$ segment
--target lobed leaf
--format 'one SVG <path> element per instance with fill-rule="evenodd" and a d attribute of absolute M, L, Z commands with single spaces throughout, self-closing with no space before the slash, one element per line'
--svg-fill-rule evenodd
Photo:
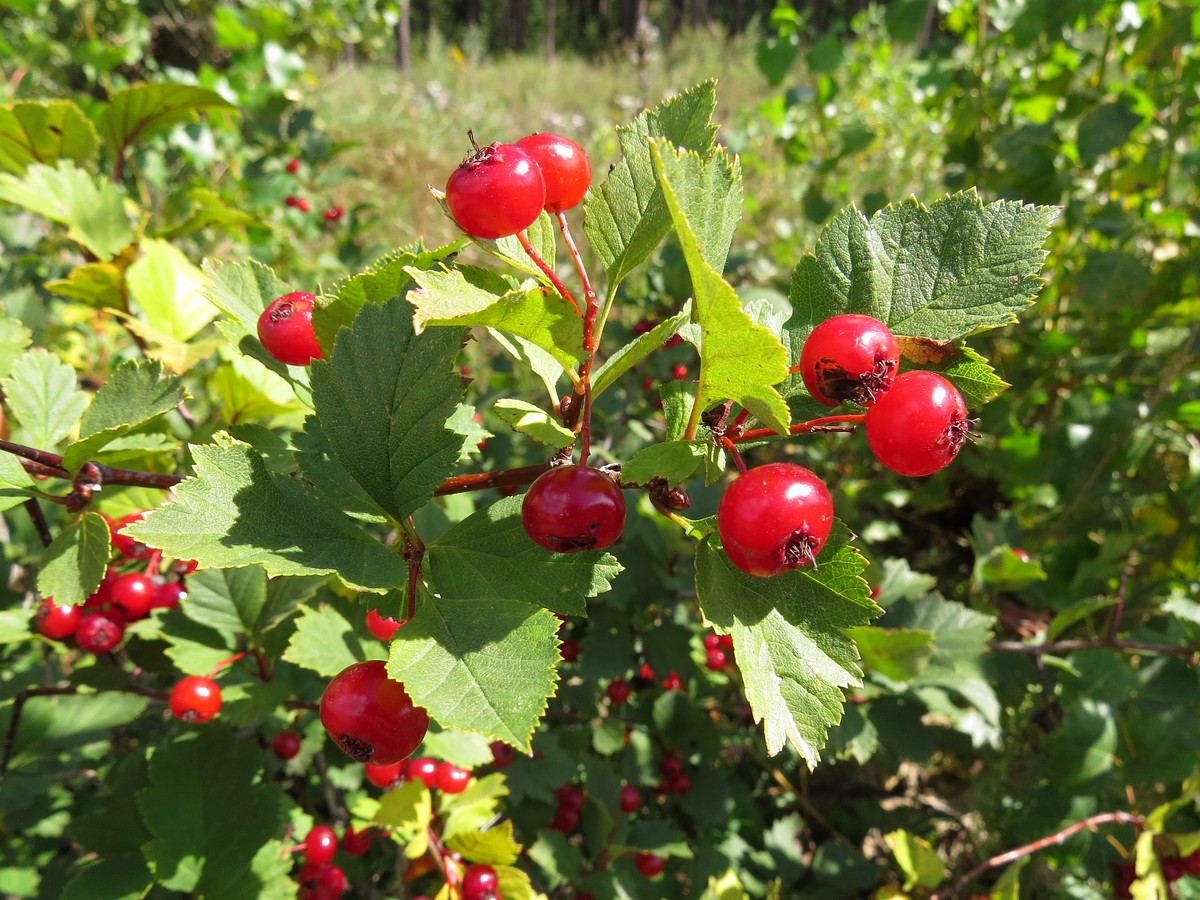
<path fill-rule="evenodd" d="M 0 167 L 19 175 L 32 163 L 52 163 L 62 158 L 85 164 L 95 158 L 99 142 L 95 127 L 80 107 L 71 100 L 20 101 L 0 108 Z"/>
<path fill-rule="evenodd" d="M 119 188 L 107 181 L 103 181 L 78 168 L 69 160 L 60 160 L 54 167 L 39 163 L 28 166 L 21 176 L 0 173 L 0 200 L 12 203 L 38 215 L 67 226 L 69 238 L 84 247 L 102 261 L 111 259 L 131 244 L 136 237 L 124 207 L 124 198 Z"/>
<path fill-rule="evenodd" d="M 37 448 L 46 449 L 54 447 L 77 425 L 88 403 L 88 395 L 78 388 L 75 370 L 44 349 L 35 348 L 24 353 L 13 362 L 8 376 L 0 384 L 6 402 L 25 432 L 28 442 Z"/>
<path fill-rule="evenodd" d="M 286 661 L 316 672 L 325 677 L 334 677 L 349 666 L 364 660 L 367 655 L 351 624 L 333 607 L 326 605 L 315 609 L 304 607 L 283 657 Z"/>
<path fill-rule="evenodd" d="M 197 113 L 202 110 L 216 110 L 237 112 L 237 108 L 215 91 L 195 86 L 172 83 L 140 84 L 115 92 L 101 114 L 100 129 L 108 149 L 116 156 L 122 156 L 129 145 L 181 125 L 197 122 Z"/>

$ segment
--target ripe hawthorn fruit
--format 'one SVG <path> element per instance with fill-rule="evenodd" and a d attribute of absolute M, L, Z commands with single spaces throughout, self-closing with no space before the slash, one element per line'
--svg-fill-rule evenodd
<path fill-rule="evenodd" d="M 831 408 L 847 401 L 863 406 L 871 406 L 886 392 L 896 377 L 899 361 L 899 348 L 894 336 L 884 323 L 872 317 L 858 314 L 845 314 L 832 317 L 817 325 L 805 341 L 800 355 L 799 368 L 806 387 L 816 401 Z"/>
<path fill-rule="evenodd" d="M 428 757 L 422 757 L 410 760 L 407 769 L 407 776 L 410 780 L 415 779 L 421 780 L 430 790 L 437 788 L 437 776 L 439 761 Z"/>
<path fill-rule="evenodd" d="M 723 495 L 718 508 L 718 530 L 725 552 L 736 567 L 753 576 L 768 577 L 809 564 L 816 568 L 816 558 L 828 537 L 833 523 L 833 505 L 829 492 L 821 480 L 810 470 L 794 463 L 776 462 L 756 467 L 739 476 Z"/>
<path fill-rule="evenodd" d="M 145 617 L 152 608 L 157 586 L 148 576 L 136 573 L 122 574 L 111 583 L 109 598 L 112 609 L 128 623 Z"/>
<path fill-rule="evenodd" d="M 867 412 L 865 422 L 868 443 L 877 460 L 885 467 L 900 474 L 914 477 L 932 474 L 948 466 L 956 456 L 969 435 L 970 422 L 966 417 L 966 404 L 960 392 L 945 378 L 934 372 L 915 370 L 900 374 L 885 394 Z"/>
<path fill-rule="evenodd" d="M 498 896 L 498 887 L 499 881 L 497 873 L 491 866 L 484 864 L 474 864 L 467 867 L 463 874 L 461 884 L 461 894 L 462 900 L 492 900 Z"/>
<path fill-rule="evenodd" d="M 120 644 L 124 636 L 125 626 L 119 618 L 104 612 L 88 612 L 83 615 L 74 634 L 77 645 L 83 650 L 97 655 L 112 651 Z"/>
<path fill-rule="evenodd" d="M 635 865 L 641 875 L 647 878 L 653 878 L 659 875 L 665 867 L 665 859 L 655 854 L 646 852 L 640 852 L 635 854 Z"/>
<path fill-rule="evenodd" d="M 270 744 L 271 749 L 275 756 L 284 761 L 290 760 L 297 756 L 301 748 L 301 737 L 294 732 L 290 731 L 280 731 L 272 740 Z"/>
<path fill-rule="evenodd" d="M 408 761 L 404 760 L 396 763 L 387 765 L 378 765 L 366 763 L 364 767 L 366 778 L 375 786 L 381 788 L 388 788 L 400 780 L 407 773 Z"/>
<path fill-rule="evenodd" d="M 641 805 L 641 795 L 637 788 L 631 785 L 625 785 L 621 788 L 619 800 L 619 809 L 624 813 L 631 813 L 637 811 Z"/>
<path fill-rule="evenodd" d="M 619 486 L 601 471 L 588 466 L 568 465 L 550 469 L 537 478 L 526 493 L 522 505 L 522 523 L 526 532 L 536 543 L 554 552 L 572 552 L 603 549 L 613 544 L 620 536 L 625 523 L 626 511 L 624 496 Z"/>
<path fill-rule="evenodd" d="M 305 860 L 310 863 L 320 864 L 332 862 L 337 853 L 338 841 L 336 834 L 332 828 L 326 825 L 316 825 L 308 833 L 304 842 L 304 851 Z"/>
<path fill-rule="evenodd" d="M 375 637 L 383 641 L 390 641 L 395 632 L 400 626 L 400 622 L 393 618 L 380 615 L 376 609 L 372 609 L 367 612 L 366 621 L 367 627 Z"/>
<path fill-rule="evenodd" d="M 348 825 L 342 839 L 342 848 L 347 855 L 356 857 L 365 855 L 369 850 L 377 832 L 370 827 L 358 832 Z"/>
<path fill-rule="evenodd" d="M 505 768 L 515 760 L 516 752 L 511 746 L 501 741 L 493 741 L 489 746 L 492 753 L 493 761 L 493 765 L 497 768 Z"/>
<path fill-rule="evenodd" d="M 447 761 L 443 761 L 438 764 L 435 774 L 435 785 L 441 791 L 448 794 L 458 794 L 463 792 L 470 783 L 472 776 L 471 771 L 457 766 Z"/>
<path fill-rule="evenodd" d="M 631 691 L 631 687 L 629 683 L 623 679 L 619 678 L 614 678 L 608 685 L 606 689 L 606 693 L 611 702 L 616 706 L 622 705 L 628 701 Z"/>
<path fill-rule="evenodd" d="M 70 604 L 61 604 L 46 596 L 42 601 L 35 614 L 36 627 L 43 636 L 55 640 L 62 640 L 75 634 L 84 614 L 83 607 Z"/>
<path fill-rule="evenodd" d="M 551 133 L 534 133 L 518 141 L 516 145 L 530 155 L 540 168 L 544 179 L 546 193 L 544 207 L 548 212 L 555 213 L 572 208 L 582 200 L 590 186 L 591 170 L 590 161 L 586 153 L 580 145 L 563 136 Z"/>
<path fill-rule="evenodd" d="M 311 294 L 303 292 L 291 292 L 275 299 L 264 309 L 257 322 L 257 334 L 262 345 L 273 358 L 288 365 L 308 366 L 313 359 L 323 359 L 323 353 L 316 340 L 312 322 L 312 314 L 316 298 Z"/>
<path fill-rule="evenodd" d="M 402 684 L 389 678 L 383 660 L 352 664 L 332 679 L 323 693 L 319 703 L 319 712 L 322 723 L 330 737 L 353 759 L 360 762 L 382 765 L 397 763 L 411 755 L 424 738 L 429 721 L 425 710 L 415 706 Z"/>
<path fill-rule="evenodd" d="M 147 559 L 153 552 L 152 548 L 133 538 L 120 533 L 125 526 L 138 522 L 143 518 L 145 511 L 139 511 L 114 519 L 104 516 L 108 525 L 112 547 L 126 560 Z"/>
<path fill-rule="evenodd" d="M 486 147 L 475 149 L 450 175 L 445 189 L 447 207 L 454 221 L 467 234 L 480 239 L 496 239 L 513 235 L 531 225 L 538 217 L 546 203 L 546 185 L 541 169 L 532 157 L 522 148 L 513 144 L 494 143 Z"/>
<path fill-rule="evenodd" d="M 172 689 L 169 700 L 169 706 L 173 716 L 184 721 L 195 723 L 207 722 L 216 716 L 222 705 L 222 695 L 219 685 L 211 679 L 200 676 L 187 676 L 179 681 Z"/>
<path fill-rule="evenodd" d="M 170 609 L 177 608 L 181 600 L 188 596 L 188 592 L 183 582 L 165 582 L 154 589 L 151 600 L 151 608 L 166 608 Z"/>

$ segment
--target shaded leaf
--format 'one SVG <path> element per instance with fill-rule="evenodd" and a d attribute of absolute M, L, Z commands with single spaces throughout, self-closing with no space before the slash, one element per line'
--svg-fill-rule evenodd
<path fill-rule="evenodd" d="M 68 159 L 85 164 L 95 157 L 99 143 L 96 129 L 78 105 L 69 100 L 41 100 L 17 102 L 0 108 L 0 167 L 19 175 L 31 163 L 52 163 L 59 159 Z"/>

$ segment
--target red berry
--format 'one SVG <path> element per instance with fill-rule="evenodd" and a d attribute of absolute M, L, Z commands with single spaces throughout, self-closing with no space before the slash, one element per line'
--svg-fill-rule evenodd
<path fill-rule="evenodd" d="M 550 827 L 553 830 L 559 831 L 565 834 L 573 831 L 578 826 L 580 819 L 580 813 L 576 810 L 564 807 L 560 807 L 557 811 Z"/>
<path fill-rule="evenodd" d="M 366 777 L 375 787 L 387 788 L 399 781 L 407 773 L 408 761 L 403 760 L 397 763 L 386 765 L 378 765 L 366 763 L 364 767 Z"/>
<path fill-rule="evenodd" d="M 316 340 L 312 322 L 312 313 L 316 298 L 311 294 L 303 292 L 293 292 L 281 296 L 272 301 L 261 314 L 257 326 L 258 336 L 265 349 L 273 358 L 288 365 L 307 366 L 314 359 L 323 359 L 323 353 Z"/>
<path fill-rule="evenodd" d="M 1187 874 L 1193 876 L 1200 877 L 1200 850 L 1195 850 L 1189 855 L 1183 858 L 1184 869 Z"/>
<path fill-rule="evenodd" d="M 653 878 L 659 875 L 663 870 L 665 866 L 665 859 L 655 854 L 646 852 L 640 852 L 635 855 L 635 866 L 642 875 L 647 878 Z"/>
<path fill-rule="evenodd" d="M 309 200 L 305 198 L 298 198 L 294 205 L 297 210 L 303 213 L 308 213 L 311 209 L 311 204 Z"/>
<path fill-rule="evenodd" d="M 390 641 L 396 630 L 400 627 L 400 623 L 393 618 L 381 616 L 375 609 L 370 609 L 366 616 L 366 623 L 368 628 L 374 636 L 383 641 Z"/>
<path fill-rule="evenodd" d="M 80 621 L 74 635 L 76 642 L 81 649 L 97 655 L 111 651 L 121 643 L 125 630 L 123 622 L 115 617 L 103 612 L 89 612 L 84 615 Z"/>
<path fill-rule="evenodd" d="M 148 576 L 131 573 L 119 576 L 112 584 L 110 590 L 110 600 L 113 610 L 128 622 L 144 618 L 150 611 L 157 586 Z"/>
<path fill-rule="evenodd" d="M 534 133 L 518 141 L 517 145 L 532 157 L 540 169 L 544 178 L 546 194 L 544 208 L 551 213 L 567 210 L 577 205 L 584 197 L 590 184 L 591 168 L 587 154 L 580 145 L 563 136 L 547 133 Z"/>
<path fill-rule="evenodd" d="M 799 368 L 807 390 L 821 404 L 832 407 L 847 400 L 866 407 L 874 404 L 895 379 L 899 361 L 899 350 L 895 338 L 884 323 L 870 316 L 847 314 L 832 317 L 816 326 L 805 342 L 800 355 Z"/>
<path fill-rule="evenodd" d="M 580 647 L 579 642 L 569 639 L 562 642 L 560 648 L 560 656 L 564 662 L 573 662 L 577 660 L 580 654 Z"/>
<path fill-rule="evenodd" d="M 704 635 L 703 640 L 703 644 L 706 650 L 720 649 L 720 636 L 714 632 L 709 632 Z"/>
<path fill-rule="evenodd" d="M 181 600 L 188 596 L 188 591 L 182 582 L 165 582 L 155 588 L 151 598 L 151 608 L 164 608 L 173 609 L 178 607 Z"/>
<path fill-rule="evenodd" d="M 741 475 L 723 495 L 718 508 L 718 529 L 724 549 L 734 565 L 751 576 L 768 577 L 809 564 L 816 566 L 816 558 L 829 535 L 833 522 L 833 504 L 828 491 L 820 479 L 808 469 L 793 463 L 778 462 L 759 466 Z"/>
<path fill-rule="evenodd" d="M 412 759 L 408 764 L 407 775 L 409 779 L 420 779 L 430 790 L 437 787 L 437 777 L 439 761 L 426 757 Z"/>
<path fill-rule="evenodd" d="M 489 745 L 493 758 L 493 764 L 498 768 L 505 768 L 514 761 L 516 754 L 515 750 L 510 746 L 501 741 L 494 741 Z"/>
<path fill-rule="evenodd" d="M 1180 880 L 1186 873 L 1186 869 L 1184 860 L 1178 857 L 1163 857 L 1159 861 L 1164 880 L 1170 883 Z"/>
<path fill-rule="evenodd" d="M 290 760 L 297 756 L 301 748 L 301 738 L 293 731 L 282 731 L 275 735 L 270 744 L 272 752 L 280 759 L 286 761 Z"/>
<path fill-rule="evenodd" d="M 733 650 L 734 644 L 733 636 L 730 634 L 719 635 L 718 644 L 719 648 L 728 651 Z"/>
<path fill-rule="evenodd" d="M 682 774 L 682 763 L 677 757 L 671 756 L 666 756 L 660 764 L 660 772 L 663 776 L 665 780 L 670 781 Z"/>
<path fill-rule="evenodd" d="M 357 832 L 348 825 L 342 839 L 342 849 L 350 856 L 356 857 L 366 855 L 377 833 L 374 829 L 370 828 Z"/>
<path fill-rule="evenodd" d="M 608 697 L 613 704 L 617 706 L 624 704 L 629 698 L 631 691 L 629 683 L 620 678 L 614 678 L 607 687 L 606 692 Z"/>
<path fill-rule="evenodd" d="M 672 793 L 679 794 L 689 793 L 692 788 L 692 779 L 686 774 L 681 773 L 669 782 L 669 788 Z"/>
<path fill-rule="evenodd" d="M 85 600 L 84 605 L 85 609 L 107 609 L 110 602 L 111 585 L 121 576 L 115 569 L 109 567 L 96 591 Z"/>
<path fill-rule="evenodd" d="M 340 205 L 325 209 L 323 214 L 324 220 L 328 222 L 335 222 L 340 220 L 344 214 L 344 207 Z"/>
<path fill-rule="evenodd" d="M 106 518 L 113 547 L 121 556 L 128 560 L 146 559 L 153 553 L 152 549 L 134 538 L 118 533 L 126 526 L 140 521 L 144 515 L 144 511 L 139 511 L 124 516 L 114 520 Z"/>
<path fill-rule="evenodd" d="M 319 864 L 331 862 L 335 857 L 338 846 L 338 839 L 333 829 L 326 825 L 317 825 L 312 828 L 307 835 L 304 842 L 304 855 L 307 862 Z"/>
<path fill-rule="evenodd" d="M 402 683 L 388 678 L 384 661 L 376 660 L 351 665 L 332 679 L 323 693 L 319 704 L 320 718 L 329 735 L 353 760 L 378 764 L 393 764 L 410 756 L 423 739 L 428 727 L 428 717 L 424 709 L 414 706 Z"/>
<path fill-rule="evenodd" d="M 673 671 L 660 683 L 664 690 L 669 691 L 683 690 L 683 684 L 681 678 L 676 672 Z"/>
<path fill-rule="evenodd" d="M 179 681 L 170 692 L 169 705 L 172 715 L 184 721 L 196 723 L 207 722 L 216 716 L 222 705 L 222 697 L 219 685 L 209 678 L 198 676 L 187 676 Z"/>
<path fill-rule="evenodd" d="M 84 614 L 84 607 L 67 604 L 60 604 L 49 597 L 45 597 L 35 613 L 36 628 L 43 636 L 56 640 L 62 640 L 75 634 Z"/>
<path fill-rule="evenodd" d="M 297 158 L 291 158 L 286 165 L 286 171 L 290 174 L 297 174 L 301 166 L 301 161 Z"/>
<path fill-rule="evenodd" d="M 293 195 L 288 195 L 285 199 L 285 205 L 290 208 L 296 208 L 300 202 L 300 198 Z"/>
<path fill-rule="evenodd" d="M 462 900 L 495 900 L 498 896 L 498 875 L 491 866 L 484 864 L 474 864 L 467 867 L 462 877 L 461 888 Z"/>
<path fill-rule="evenodd" d="M 457 766 L 447 761 L 439 762 L 435 774 L 435 786 L 444 793 L 451 794 L 458 794 L 463 792 L 470 783 L 472 776 L 471 771 Z"/>
<path fill-rule="evenodd" d="M 298 879 L 303 886 L 299 895 L 302 900 L 335 900 L 343 895 L 348 887 L 344 871 L 339 867 L 329 862 L 318 863 L 314 862 L 306 862 L 299 871 Z"/>
<path fill-rule="evenodd" d="M 647 333 L 653 329 L 654 323 L 646 319 L 641 319 L 635 323 L 632 329 L 633 336 L 637 337 Z"/>
<path fill-rule="evenodd" d="M 687 378 L 689 373 L 688 366 L 681 364 L 674 365 L 672 372 L 672 376 L 674 380 L 681 381 Z"/>
<path fill-rule="evenodd" d="M 865 423 L 868 443 L 877 460 L 888 469 L 907 476 L 928 475 L 950 465 L 968 436 L 970 424 L 966 418 L 966 407 L 962 395 L 949 381 L 936 373 L 925 371 L 909 371 L 898 376 L 889 390 L 867 412 Z"/>
<path fill-rule="evenodd" d="M 621 788 L 619 803 L 620 810 L 624 813 L 631 813 L 637 811 L 640 807 L 642 802 L 640 793 L 637 788 L 631 785 L 626 785 Z"/>
<path fill-rule="evenodd" d="M 540 167 L 527 152 L 516 145 L 494 143 L 487 147 L 475 150 L 450 176 L 446 186 L 446 202 L 452 218 L 463 231 L 476 238 L 493 239 L 514 235 L 528 227 L 537 219 L 546 203 L 546 186 Z"/>
<path fill-rule="evenodd" d="M 1012 553 L 1019 561 L 1026 563 L 1031 562 L 1031 555 L 1024 549 L 1019 547 L 1010 548 Z"/>
<path fill-rule="evenodd" d="M 572 552 L 605 549 L 619 538 L 624 527 L 626 512 L 624 497 L 618 485 L 599 470 L 586 466 L 567 465 L 550 469 L 537 478 L 526 493 L 522 505 L 522 523 L 527 534 L 540 545 L 554 552 Z"/>
<path fill-rule="evenodd" d="M 727 666 L 728 662 L 727 654 L 720 648 L 707 650 L 705 664 L 708 669 L 715 671 L 723 670 Z"/>
<path fill-rule="evenodd" d="M 578 812 L 582 810 L 585 804 L 586 798 L 586 794 L 582 789 L 575 785 L 568 783 L 560 786 L 555 792 L 558 803 L 561 808 L 570 809 Z"/>

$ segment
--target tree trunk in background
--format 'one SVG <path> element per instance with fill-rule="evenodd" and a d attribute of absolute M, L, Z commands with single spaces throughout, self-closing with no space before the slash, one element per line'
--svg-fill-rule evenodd
<path fill-rule="evenodd" d="M 410 73 L 412 68 L 411 51 L 410 6 L 410 0 L 399 0 L 399 17 L 395 27 L 396 35 L 396 64 L 399 69 L 406 74 Z"/>
<path fill-rule="evenodd" d="M 467 26 L 479 26 L 481 19 L 481 0 L 463 0 L 459 7 L 459 19 Z"/>
<path fill-rule="evenodd" d="M 553 61 L 555 58 L 556 46 L 556 0 L 546 0 L 545 4 L 546 14 L 546 22 L 545 53 L 547 61 Z"/>
<path fill-rule="evenodd" d="M 525 53 L 527 41 L 528 7 L 524 0 L 510 0 L 507 6 L 509 33 L 508 49 L 518 53 Z"/>
<path fill-rule="evenodd" d="M 707 27 L 712 23 L 707 0 L 693 0 L 692 11 L 692 24 L 701 27 Z"/>

